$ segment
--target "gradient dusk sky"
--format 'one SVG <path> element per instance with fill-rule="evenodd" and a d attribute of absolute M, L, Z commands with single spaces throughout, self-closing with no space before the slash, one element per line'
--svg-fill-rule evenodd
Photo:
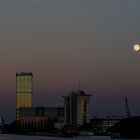
<path fill-rule="evenodd" d="M 128 98 L 130 109 L 133 115 L 140 115 L 140 52 L 135 53 L 132 49 L 132 45 L 135 43 L 140 43 L 140 0 L 0 0 L 0 115 L 3 115 L 7 121 L 11 121 L 15 119 L 16 83 L 16 72 L 33 72 L 34 76 L 33 81 L 34 90 L 33 97 L 33 102 L 34 106 L 63 106 L 63 96 L 73 89 L 74 84 L 77 90 L 80 82 L 81 89 L 87 93 L 93 95 L 91 99 L 92 114 L 95 116 L 116 115 L 125 115 L 124 97 L 127 96 Z"/>

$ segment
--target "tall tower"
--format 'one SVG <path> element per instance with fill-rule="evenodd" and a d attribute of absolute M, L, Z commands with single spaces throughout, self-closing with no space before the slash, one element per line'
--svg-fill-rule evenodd
<path fill-rule="evenodd" d="M 33 74 L 31 73 L 26 73 L 22 72 L 20 73 L 16 73 L 16 120 L 19 121 L 20 119 L 19 113 L 19 109 L 22 107 L 32 107 L 32 97 L 33 89 L 32 84 Z"/>
<path fill-rule="evenodd" d="M 90 105 L 89 103 L 90 97 L 92 95 L 86 95 L 84 91 L 79 90 L 79 91 L 70 92 L 67 96 L 64 96 L 64 117 L 65 115 L 64 121 L 65 125 L 74 125 L 72 126 L 82 125 L 86 123 L 89 123 L 90 119 L 90 107 L 89 109 Z"/>

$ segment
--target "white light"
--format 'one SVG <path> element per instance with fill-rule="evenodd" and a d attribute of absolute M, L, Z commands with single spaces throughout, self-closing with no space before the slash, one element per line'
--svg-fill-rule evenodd
<path fill-rule="evenodd" d="M 135 44 L 133 47 L 133 50 L 137 52 L 140 51 L 140 45 L 139 44 Z"/>

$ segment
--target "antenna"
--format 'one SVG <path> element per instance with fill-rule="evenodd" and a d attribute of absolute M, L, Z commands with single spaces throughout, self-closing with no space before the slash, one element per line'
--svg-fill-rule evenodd
<path fill-rule="evenodd" d="M 75 85 L 73 80 L 73 91 L 75 91 Z"/>
<path fill-rule="evenodd" d="M 79 81 L 79 85 L 78 90 L 81 90 L 81 86 Z"/>

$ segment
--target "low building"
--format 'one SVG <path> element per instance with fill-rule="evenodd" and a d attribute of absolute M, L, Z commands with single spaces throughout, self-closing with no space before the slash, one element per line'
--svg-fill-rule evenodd
<path fill-rule="evenodd" d="M 63 123 L 64 121 L 64 108 L 62 107 L 45 107 L 47 108 L 43 107 L 28 107 L 24 108 L 20 108 L 19 112 L 20 116 L 20 125 L 23 131 L 42 131 L 40 132 L 44 131 L 46 132 L 54 130 L 55 126 L 55 123 Z"/>
<path fill-rule="evenodd" d="M 93 131 L 94 131 L 94 134 L 100 135 L 109 134 L 110 133 L 109 130 L 110 127 L 115 125 L 115 124 L 119 122 L 124 118 L 122 117 L 110 116 L 112 117 L 99 118 L 95 118 L 91 119 L 91 123 Z"/>

